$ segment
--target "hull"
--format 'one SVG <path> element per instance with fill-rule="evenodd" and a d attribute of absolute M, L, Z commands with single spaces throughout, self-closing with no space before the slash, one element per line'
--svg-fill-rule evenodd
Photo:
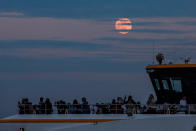
<path fill-rule="evenodd" d="M 1 120 L 0 127 L 0 131 L 18 131 L 21 129 L 19 128 L 24 128 L 24 131 L 79 131 L 102 131 L 132 131 L 130 130 L 137 131 L 193 131 L 193 128 L 196 124 L 196 115 L 174 114 L 176 115 L 150 115 L 138 114 L 129 117 L 125 115 L 70 115 L 66 116 L 64 115 L 42 116 L 24 115 L 22 116 L 18 115 L 10 117 L 3 119 L 4 120 L 14 120 L 12 119 L 22 120 L 26 119 L 27 121 L 25 122 L 23 121 L 23 123 L 10 121 L 11 122 L 2 122 Z M 47 121 L 42 122 L 41 120 L 47 120 L 45 119 L 51 120 L 53 119 L 54 121 L 47 122 Z M 31 120 L 34 119 L 34 123 L 29 121 L 28 120 Z M 60 122 L 57 120 L 66 120 Z M 101 121 L 104 119 L 106 121 Z M 40 121 L 35 121 L 38 120 Z M 81 121 L 76 121 L 79 120 Z"/>

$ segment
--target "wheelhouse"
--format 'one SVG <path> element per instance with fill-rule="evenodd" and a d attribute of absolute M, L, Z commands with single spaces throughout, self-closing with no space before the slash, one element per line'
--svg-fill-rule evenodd
<path fill-rule="evenodd" d="M 173 103 L 179 103 L 180 99 L 185 95 L 187 98 L 188 103 L 192 104 L 195 103 L 196 103 L 196 64 L 172 64 L 170 65 L 151 65 L 146 67 L 146 70 L 149 75 L 150 78 L 156 94 L 157 96 L 158 103 L 166 103 L 164 102 Z"/>

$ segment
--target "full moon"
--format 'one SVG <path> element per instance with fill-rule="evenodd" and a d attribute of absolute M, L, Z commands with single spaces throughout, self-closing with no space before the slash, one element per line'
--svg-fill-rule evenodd
<path fill-rule="evenodd" d="M 128 33 L 128 31 L 132 30 L 132 24 L 131 26 L 132 22 L 130 19 L 126 18 L 119 18 L 115 23 L 115 28 L 119 33 L 124 35 Z"/>

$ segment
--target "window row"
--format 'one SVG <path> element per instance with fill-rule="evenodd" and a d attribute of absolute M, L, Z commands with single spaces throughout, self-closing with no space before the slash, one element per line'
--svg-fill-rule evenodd
<path fill-rule="evenodd" d="M 174 79 L 170 78 L 170 79 L 161 80 L 157 79 L 154 79 L 154 80 L 157 90 L 161 90 L 161 87 L 163 87 L 163 90 L 170 90 L 169 85 L 170 85 L 173 91 L 178 92 L 182 92 L 182 84 L 181 80 Z"/>

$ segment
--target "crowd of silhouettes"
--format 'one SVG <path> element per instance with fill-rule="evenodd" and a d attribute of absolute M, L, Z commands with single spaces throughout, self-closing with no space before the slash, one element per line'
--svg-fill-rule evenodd
<path fill-rule="evenodd" d="M 19 110 L 19 114 L 32 114 L 33 113 L 31 109 L 33 109 L 33 106 L 31 102 L 29 102 L 28 98 L 23 98 L 21 102 L 19 100 L 18 104 Z"/>
<path fill-rule="evenodd" d="M 19 100 L 18 104 L 19 110 L 19 114 L 51 114 L 53 112 L 52 103 L 51 103 L 49 98 L 46 98 L 45 102 L 43 97 L 41 97 L 39 103 L 39 104 L 32 105 L 32 102 L 29 102 L 28 98 L 23 98 L 21 102 Z"/>
<path fill-rule="evenodd" d="M 89 104 L 86 97 L 82 97 L 81 102 L 80 104 L 77 99 L 74 99 L 72 103 L 61 100 L 56 101 L 54 104 L 57 110 L 56 109 L 55 113 L 62 114 L 126 114 L 136 114 L 140 113 L 155 114 L 165 114 L 169 113 L 170 114 L 174 114 L 178 112 L 179 110 L 177 105 L 173 104 L 174 105 L 167 103 L 166 102 L 160 105 L 158 105 L 153 94 L 150 94 L 146 104 L 146 106 L 141 104 L 140 102 L 136 102 L 132 97 L 133 96 L 123 97 L 117 97 L 116 99 L 112 99 L 111 103 L 103 103 Z M 40 100 L 38 104 L 33 105 L 28 99 L 29 98 L 24 98 L 20 101 L 18 103 L 19 110 L 19 114 L 52 114 L 53 112 L 53 106 L 49 98 L 46 98 L 40 97 Z M 183 96 L 179 103 L 180 105 L 180 111 L 183 112 L 187 113 L 188 109 L 187 103 L 186 100 L 186 96 Z"/>
<path fill-rule="evenodd" d="M 94 114 L 118 114 L 129 113 L 124 111 L 128 111 L 132 112 L 137 109 L 141 107 L 140 101 L 136 103 L 130 95 L 128 98 L 128 100 L 125 96 L 124 99 L 121 97 L 117 97 L 117 99 L 113 99 L 111 103 L 97 103 L 94 105 L 90 105 L 85 97 L 82 98 L 82 103 L 80 103 L 75 99 L 74 99 L 72 104 L 70 103 L 66 103 L 65 101 L 61 100 L 55 102 L 55 107 L 56 105 L 58 114 Z"/>
<path fill-rule="evenodd" d="M 60 100 L 56 102 L 55 103 L 56 108 L 57 106 L 57 110 L 58 114 L 90 114 L 90 104 L 89 106 L 88 102 L 84 96 L 82 99 L 82 104 L 78 104 L 80 103 L 75 99 L 74 99 L 72 104 L 70 103 L 66 103 L 65 101 L 61 100 Z"/>
<path fill-rule="evenodd" d="M 74 99 L 72 103 L 68 102 L 67 104 L 65 101 L 61 100 L 54 102 L 54 106 L 56 107 L 58 115 L 59 114 L 114 114 L 133 113 L 137 113 L 137 109 L 141 108 L 141 106 L 140 102 L 137 102 L 137 103 L 133 100 L 132 96 L 127 97 L 121 98 L 123 97 L 117 97 L 117 99 L 113 99 L 111 103 L 97 103 L 93 105 L 89 105 L 88 101 L 87 101 L 86 97 L 82 97 L 81 101 L 83 102 L 79 103 L 77 99 Z M 48 98 L 44 99 L 45 98 L 41 97 L 39 103 L 34 105 L 33 106 L 31 102 L 29 102 L 28 98 L 24 98 L 21 102 L 18 102 L 19 112 L 19 114 L 49 114 L 53 113 L 53 108 L 52 104 Z"/>

